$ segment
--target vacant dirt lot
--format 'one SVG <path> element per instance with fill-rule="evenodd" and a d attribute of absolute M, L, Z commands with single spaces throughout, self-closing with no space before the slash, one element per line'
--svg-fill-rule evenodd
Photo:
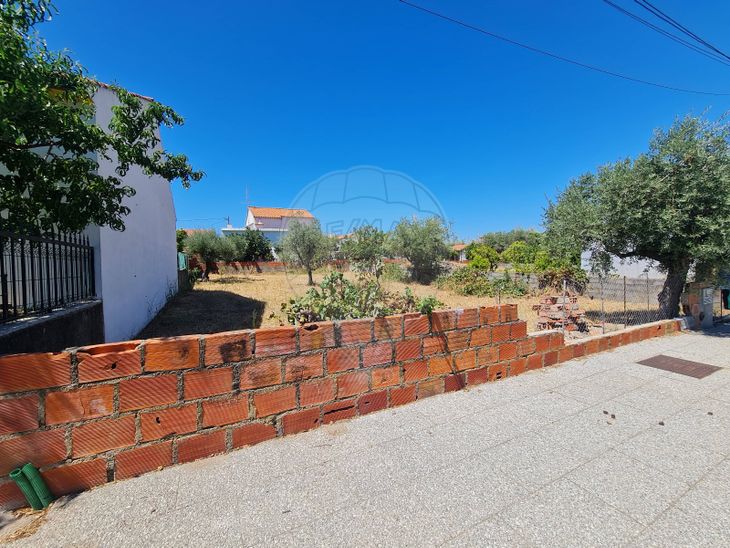
<path fill-rule="evenodd" d="M 144 338 L 215 332 L 265 326 L 275 326 L 280 324 L 281 304 L 308 291 L 306 273 L 283 273 L 261 273 L 212 275 L 210 281 L 197 283 L 193 290 L 176 296 L 138 336 Z M 496 298 L 457 295 L 453 292 L 419 284 L 383 281 L 385 289 L 392 292 L 401 292 L 408 286 L 417 296 L 434 295 L 449 308 L 486 306 L 498 303 Z M 503 301 L 518 304 L 520 318 L 526 320 L 530 331 L 536 330 L 537 313 L 531 307 L 539 301 L 538 296 L 531 295 L 519 298 L 508 298 Z M 623 302 L 605 302 L 608 323 L 615 320 L 616 324 L 607 324 L 607 330 L 623 328 Z M 580 298 L 581 307 L 589 311 L 588 317 L 595 322 L 600 322 L 600 302 L 586 298 Z M 316 283 L 321 280 L 325 272 L 315 274 Z M 354 274 L 348 272 L 346 276 L 354 278 Z M 636 306 L 629 303 L 629 308 Z"/>

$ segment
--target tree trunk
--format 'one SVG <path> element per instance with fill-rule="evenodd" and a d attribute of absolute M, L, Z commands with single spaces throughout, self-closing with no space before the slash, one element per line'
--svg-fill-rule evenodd
<path fill-rule="evenodd" d="M 315 285 L 314 283 L 312 271 L 311 269 L 308 269 L 308 284 L 309 286 L 313 286 Z"/>
<path fill-rule="evenodd" d="M 209 280 L 209 274 L 216 271 L 217 269 L 217 265 L 215 261 L 205 261 L 205 269 L 203 273 L 202 278 L 204 280 Z"/>
<path fill-rule="evenodd" d="M 679 312 L 680 299 L 687 277 L 690 264 L 689 260 L 679 260 L 667 266 L 667 277 L 661 291 L 658 295 L 658 299 L 661 313 L 663 319 L 673 318 L 677 316 Z"/>

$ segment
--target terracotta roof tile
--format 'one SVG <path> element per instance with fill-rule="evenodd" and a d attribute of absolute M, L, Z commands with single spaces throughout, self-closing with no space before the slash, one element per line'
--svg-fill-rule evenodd
<path fill-rule="evenodd" d="M 275 208 L 271 207 L 265 207 L 249 206 L 249 209 L 255 217 L 266 218 L 314 218 L 314 216 L 308 211 L 304 209 Z"/>

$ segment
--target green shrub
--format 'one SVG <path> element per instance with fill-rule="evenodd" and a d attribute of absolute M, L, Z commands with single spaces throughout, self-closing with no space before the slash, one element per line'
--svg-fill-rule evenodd
<path fill-rule="evenodd" d="M 288 323 L 296 325 L 317 321 L 378 317 L 398 313 L 421 311 L 429 314 L 434 308 L 444 305 L 432 296 L 417 299 L 408 287 L 402 294 L 394 294 L 384 291 L 377 281 L 371 278 L 361 278 L 356 282 L 348 281 L 341 272 L 332 272 L 324 277 L 318 288 L 311 288 L 302 296 L 282 304 L 281 310 Z"/>
<path fill-rule="evenodd" d="M 500 257 L 499 253 L 491 247 L 482 243 L 472 243 L 467 247 L 466 254 L 470 262 L 469 266 L 476 269 L 481 270 L 492 271 L 496 269 L 498 265 Z"/>
<path fill-rule="evenodd" d="M 559 291 L 563 291 L 563 280 L 565 280 L 567 289 L 574 293 L 583 294 L 587 286 L 589 280 L 587 274 L 579 267 L 569 265 L 560 267 L 548 268 L 538 273 L 538 287 L 541 289 Z"/>
<path fill-rule="evenodd" d="M 499 294 L 500 296 L 515 297 L 526 295 L 528 293 L 529 289 L 528 285 L 521 280 L 513 279 L 508 272 L 504 272 L 503 276 L 492 281 L 492 284 L 494 288 L 494 295 Z"/>
<path fill-rule="evenodd" d="M 436 284 L 440 288 L 450 290 L 460 295 L 483 296 L 493 297 L 497 295 L 508 297 L 525 295 L 528 291 L 527 285 L 522 281 L 512 279 L 506 271 L 502 277 L 492 280 L 485 271 L 468 266 L 456 270 L 448 275 L 439 277 Z"/>
<path fill-rule="evenodd" d="M 382 279 L 392 281 L 404 283 L 410 281 L 410 279 L 406 268 L 398 263 L 384 263 L 381 275 Z"/>
<path fill-rule="evenodd" d="M 271 245 L 261 231 L 257 230 L 252 230 L 247 228 L 244 232 L 230 235 L 224 238 L 234 247 L 233 257 L 231 260 L 244 262 L 263 261 L 271 260 L 273 258 Z"/>

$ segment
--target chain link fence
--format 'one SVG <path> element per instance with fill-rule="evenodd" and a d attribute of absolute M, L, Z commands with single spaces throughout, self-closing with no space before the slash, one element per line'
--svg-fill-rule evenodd
<path fill-rule="evenodd" d="M 607 277 L 591 277 L 582 291 L 576 291 L 565 281 L 561 290 L 539 290 L 530 283 L 531 295 L 520 298 L 518 304 L 520 317 L 528 322 L 528 330 L 532 332 L 547 329 L 562 329 L 568 338 L 578 338 L 606 333 L 623 329 L 629 327 L 666 319 L 659 306 L 658 295 L 664 285 L 664 280 L 647 277 L 631 278 L 623 276 L 611 276 Z M 513 302 L 511 298 L 503 298 L 503 302 Z"/>

